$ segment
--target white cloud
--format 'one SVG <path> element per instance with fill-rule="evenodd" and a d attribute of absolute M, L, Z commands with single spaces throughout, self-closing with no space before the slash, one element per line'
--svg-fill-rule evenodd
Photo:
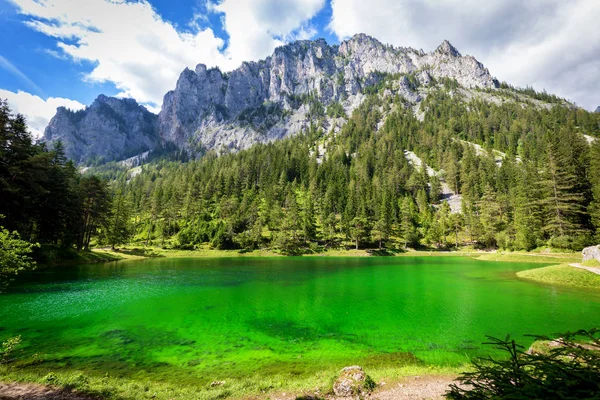
<path fill-rule="evenodd" d="M 256 60 L 270 55 L 275 48 L 285 42 L 293 39 L 299 35 L 303 38 L 308 38 L 317 33 L 306 23 L 322 9 L 325 4 L 325 0 L 225 0 L 221 3 L 212 5 L 211 9 L 216 12 L 224 13 L 224 25 L 229 37 L 229 45 L 226 52 L 234 65 L 245 61 Z"/>
<path fill-rule="evenodd" d="M 180 32 L 169 22 L 162 19 L 147 1 L 132 2 L 121 0 L 91 0 L 81 1 L 59 0 L 10 0 L 19 8 L 19 12 L 29 17 L 28 26 L 57 40 L 57 48 L 64 54 L 75 60 L 91 61 L 96 66 L 84 78 L 94 82 L 112 82 L 121 91 L 119 96 L 132 97 L 142 103 L 149 103 L 155 106 L 161 104 L 163 95 L 173 88 L 180 73 L 186 66 L 192 68 L 200 61 L 212 66 L 227 64 L 228 60 L 220 51 L 224 43 L 209 29 Z"/>
<path fill-rule="evenodd" d="M 84 105 L 76 101 L 64 98 L 51 97 L 45 100 L 38 96 L 26 92 L 20 91 L 16 93 L 6 90 L 0 88 L 0 99 L 6 99 L 13 112 L 23 114 L 26 118 L 29 129 L 33 136 L 37 138 L 41 137 L 45 128 L 51 119 L 55 114 L 58 107 L 62 106 L 74 110 L 85 109 Z"/>
<path fill-rule="evenodd" d="M 93 62 L 95 66 L 91 72 L 85 75 L 86 80 L 94 82 L 112 82 L 120 91 L 119 96 L 132 98 L 154 110 L 161 105 L 163 95 L 174 87 L 180 73 L 186 67 L 193 68 L 199 63 L 220 67 L 226 70 L 239 66 L 242 61 L 255 60 L 269 55 L 275 47 L 292 38 L 308 36 L 315 33 L 307 23 L 324 5 L 325 0 L 225 0 L 219 3 L 207 2 L 207 12 L 223 13 L 222 20 L 229 36 L 228 48 L 223 52 L 225 42 L 220 38 L 216 37 L 212 29 L 200 29 L 198 22 L 206 22 L 206 15 L 190 15 L 189 31 L 181 31 L 160 16 L 147 0 L 128 1 L 122 0 L 9 0 L 17 6 L 21 14 L 28 16 L 27 26 L 57 39 L 57 49 L 48 49 L 49 53 L 57 57 L 63 54 L 73 59 Z"/>
<path fill-rule="evenodd" d="M 519 86 L 532 85 L 539 90 L 544 89 L 570 99 L 589 109 L 595 108 L 600 102 L 600 31 L 597 27 L 597 22 L 600 18 L 600 0 L 532 0 L 525 2 L 521 0 L 488 0 L 483 3 L 479 0 L 364 0 L 332 0 L 332 18 L 328 27 L 341 39 L 359 32 L 365 32 L 385 42 L 400 46 L 410 46 L 431 51 L 445 39 L 450 40 L 461 52 L 474 55 L 489 68 L 491 73 L 500 79 Z"/>

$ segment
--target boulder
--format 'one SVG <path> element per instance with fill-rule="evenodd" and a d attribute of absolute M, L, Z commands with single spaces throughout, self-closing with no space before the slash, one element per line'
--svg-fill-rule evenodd
<path fill-rule="evenodd" d="M 356 396 L 360 398 L 364 395 L 369 394 L 375 386 L 374 382 L 363 370 L 360 366 L 350 366 L 342 369 L 339 376 L 333 386 L 333 390 L 336 396 L 343 397 L 352 397 Z"/>
<path fill-rule="evenodd" d="M 582 253 L 584 262 L 586 261 L 596 259 L 594 260 L 600 261 L 600 245 L 595 245 L 597 246 L 586 247 L 588 248 L 583 249 Z"/>

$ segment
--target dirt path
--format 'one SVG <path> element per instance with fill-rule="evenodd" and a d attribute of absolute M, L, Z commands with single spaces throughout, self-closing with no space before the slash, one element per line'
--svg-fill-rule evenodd
<path fill-rule="evenodd" d="M 396 384 L 384 385 L 371 396 L 370 399 L 385 400 L 399 400 L 444 399 L 444 395 L 449 388 L 450 384 L 455 383 L 453 377 L 441 376 L 432 376 L 418 377 L 408 377 L 401 382 Z"/>
<path fill-rule="evenodd" d="M 454 376 L 416 376 L 414 377 L 406 377 L 399 382 L 391 383 L 380 382 L 374 392 L 365 399 L 374 400 L 440 400 L 445 399 L 444 395 L 449 388 L 449 384 L 456 383 Z M 275 400 L 315 399 L 338 400 L 356 400 L 353 398 L 338 397 L 333 395 L 323 396 L 318 393 L 287 393 L 281 393 L 271 394 L 269 398 Z"/>
<path fill-rule="evenodd" d="M 598 267 L 590 267 L 584 266 L 579 263 L 571 263 L 570 266 L 578 268 L 584 269 L 593 273 L 600 275 L 600 268 Z"/>
<path fill-rule="evenodd" d="M 34 384 L 18 383 L 0 383 L 0 400 L 92 400 L 92 398 L 73 392 L 68 391 L 63 389 L 59 389 L 48 386 Z"/>

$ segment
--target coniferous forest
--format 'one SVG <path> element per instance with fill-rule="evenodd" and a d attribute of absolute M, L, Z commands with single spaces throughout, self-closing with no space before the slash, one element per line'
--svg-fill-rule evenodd
<path fill-rule="evenodd" d="M 131 243 L 189 250 L 208 244 L 213 248 L 249 250 L 268 247 L 286 254 L 310 253 L 328 248 L 384 249 L 429 248 L 448 249 L 467 245 L 486 249 L 531 250 L 544 247 L 578 250 L 600 239 L 600 139 L 600 114 L 579 109 L 553 96 L 506 87 L 501 102 L 467 99 L 450 79 L 432 89 L 420 105 L 421 119 L 404 98 L 378 95 L 385 87 L 375 88 L 341 128 L 334 126 L 327 130 L 321 127 L 324 115 L 343 117 L 342 107 L 311 107 L 311 127 L 295 136 L 234 153 L 211 151 L 196 159 L 174 152 L 154 156 L 141 166 L 132 169 L 114 162 L 81 171 L 65 157 L 60 144 L 51 149 L 33 142 L 22 116 L 13 116 L 5 103 L 2 107 L 1 205 L 2 225 L 28 241 L 61 248 L 85 249 L 94 244 L 113 247 Z M 407 157 L 406 151 L 415 153 L 430 169 Z M 451 194 L 456 201 L 453 209 L 447 200 Z M 530 96 L 528 102 L 517 94 Z"/>

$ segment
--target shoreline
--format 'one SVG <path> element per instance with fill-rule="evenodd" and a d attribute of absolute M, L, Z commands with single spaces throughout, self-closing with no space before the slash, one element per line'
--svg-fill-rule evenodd
<path fill-rule="evenodd" d="M 96 255 L 97 261 L 79 260 L 73 260 L 66 263 L 51 266 L 64 266 L 68 264 L 106 262 L 136 260 L 154 258 L 222 258 L 297 257 L 440 257 L 468 257 L 484 261 L 547 263 L 574 263 L 580 260 L 580 253 L 571 252 L 528 252 L 488 251 L 471 249 L 447 250 L 416 250 L 410 249 L 405 251 L 391 250 L 367 249 L 331 250 L 309 254 L 301 254 L 290 256 L 281 254 L 271 250 L 265 249 L 243 252 L 236 250 L 222 250 L 212 249 L 207 247 L 193 250 L 165 249 L 159 247 L 125 246 L 114 251 L 109 248 L 94 248 L 88 252 Z"/>

